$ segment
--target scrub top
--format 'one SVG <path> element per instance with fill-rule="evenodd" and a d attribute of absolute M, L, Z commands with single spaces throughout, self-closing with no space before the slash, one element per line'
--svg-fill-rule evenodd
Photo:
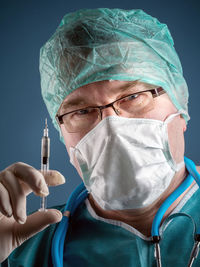
<path fill-rule="evenodd" d="M 78 208 L 71 220 L 64 248 L 64 266 L 71 267 L 101 267 L 103 266 L 114 267 L 118 266 L 123 267 L 151 267 L 156 266 L 154 255 L 154 246 L 151 242 L 150 238 L 146 237 L 131 226 L 119 221 L 105 219 L 98 216 L 92 208 L 87 198 Z M 163 232 L 162 239 L 160 243 L 161 248 L 162 266 L 167 267 L 175 266 L 180 267 L 187 266 L 192 248 L 194 243 L 194 234 L 193 219 L 199 227 L 200 225 L 200 213 L 199 209 L 200 199 L 200 191 L 196 183 L 187 193 L 168 218 L 169 221 L 161 226 L 160 231 Z M 57 225 L 55 224 L 50 226 L 25 242 L 12 253 L 6 261 L 0 265 L 2 267 L 8 266 L 19 267 L 46 267 L 52 266 L 51 253 L 51 243 L 53 235 Z M 200 256 L 199 255 L 192 266 L 200 266 Z M 58 207 L 62 211 L 64 206 Z"/>

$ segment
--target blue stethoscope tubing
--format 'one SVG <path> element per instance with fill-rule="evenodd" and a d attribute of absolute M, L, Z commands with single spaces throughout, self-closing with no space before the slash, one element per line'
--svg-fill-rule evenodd
<path fill-rule="evenodd" d="M 159 230 L 162 219 L 164 215 L 167 210 L 176 199 L 191 185 L 194 180 L 195 180 L 200 188 L 200 174 L 197 172 L 196 167 L 193 161 L 186 157 L 184 157 L 185 164 L 189 174 L 182 184 L 165 200 L 157 212 L 154 218 L 152 225 L 151 234 L 153 238 L 159 236 Z M 63 267 L 63 257 L 64 243 L 68 228 L 69 224 L 69 217 L 64 215 L 56 230 L 52 240 L 52 245 L 51 250 L 52 260 L 53 266 L 58 267 Z M 76 209 L 88 196 L 88 192 L 85 188 L 84 184 L 82 182 L 72 193 L 69 198 L 64 209 L 64 213 L 66 211 L 70 212 L 69 213 L 72 217 Z M 197 234 L 200 234 L 200 227 L 197 231 Z"/>
<path fill-rule="evenodd" d="M 57 228 L 53 237 L 51 250 L 52 260 L 53 266 L 58 267 L 63 267 L 63 255 L 64 243 L 68 228 L 69 224 L 69 217 L 65 216 L 63 216 L 63 217 Z M 77 207 L 87 198 L 88 192 L 85 188 L 84 184 L 82 182 L 72 193 L 69 198 L 67 202 L 63 212 L 68 211 L 71 217 L 74 213 Z"/>

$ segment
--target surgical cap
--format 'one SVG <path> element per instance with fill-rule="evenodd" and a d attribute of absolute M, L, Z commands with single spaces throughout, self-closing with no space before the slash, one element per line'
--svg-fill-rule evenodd
<path fill-rule="evenodd" d="M 174 42 L 166 24 L 162 24 L 155 18 L 138 9 L 134 10 L 111 9 L 105 8 L 100 8 L 96 9 L 84 9 L 65 15 L 62 20 L 56 31 L 53 35 L 40 50 L 40 68 L 42 95 L 55 128 L 60 131 L 55 116 L 59 108 L 66 96 L 81 86 L 91 83 L 104 80 L 138 81 L 160 86 L 166 91 L 172 102 L 181 113 L 187 122 L 189 118 L 187 105 L 188 101 L 188 92 L 187 85 L 184 78 L 180 61 L 174 47 Z"/>

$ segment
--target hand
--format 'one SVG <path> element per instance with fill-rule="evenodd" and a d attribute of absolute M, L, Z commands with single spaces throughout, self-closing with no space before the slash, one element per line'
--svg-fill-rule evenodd
<path fill-rule="evenodd" d="M 0 173 L 0 262 L 4 261 L 16 247 L 17 247 L 32 236 L 44 229 L 50 224 L 59 222 L 62 218 L 62 213 L 55 209 L 50 209 L 46 211 L 38 211 L 27 217 L 26 212 L 26 196 L 32 192 L 39 196 L 47 196 L 49 192 L 47 185 L 54 186 L 59 184 L 63 184 L 65 180 L 61 173 L 52 170 L 43 175 L 42 173 L 31 166 L 22 162 L 18 162 L 11 165 L 1 172 Z"/>

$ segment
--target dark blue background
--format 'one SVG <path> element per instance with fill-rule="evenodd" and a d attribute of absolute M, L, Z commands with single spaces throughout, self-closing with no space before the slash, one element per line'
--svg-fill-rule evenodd
<path fill-rule="evenodd" d="M 133 8 L 142 9 L 153 16 L 158 18 L 161 22 L 167 24 L 175 41 L 175 47 L 183 66 L 184 76 L 188 84 L 190 94 L 189 109 L 191 118 L 186 135 L 186 155 L 190 157 L 199 165 L 199 140 L 200 88 L 199 83 L 200 71 L 200 55 L 199 51 L 200 35 L 200 5 L 198 0 L 166 1 L 134 0 L 119 0 L 111 1 L 105 0 L 97 1 L 85 0 L 63 1 L 65 0 L 49 1 L 0 1 L 0 76 L 0 170 L 2 170 L 14 162 L 21 161 L 40 169 L 40 147 L 42 132 L 44 125 L 44 119 L 48 117 L 51 141 L 51 151 L 50 168 L 59 170 L 66 178 L 66 184 L 50 190 L 51 194 L 48 198 L 48 206 L 64 203 L 74 187 L 81 182 L 75 169 L 70 165 L 65 147 L 59 140 L 58 134 L 52 125 L 40 93 L 40 79 L 38 67 L 39 63 L 39 49 L 49 38 L 53 34 L 61 19 L 66 13 L 74 11 L 81 8 L 90 8 L 105 7 L 131 9 Z M 39 198 L 31 194 L 28 198 L 28 210 L 31 211 L 39 208 Z"/>

